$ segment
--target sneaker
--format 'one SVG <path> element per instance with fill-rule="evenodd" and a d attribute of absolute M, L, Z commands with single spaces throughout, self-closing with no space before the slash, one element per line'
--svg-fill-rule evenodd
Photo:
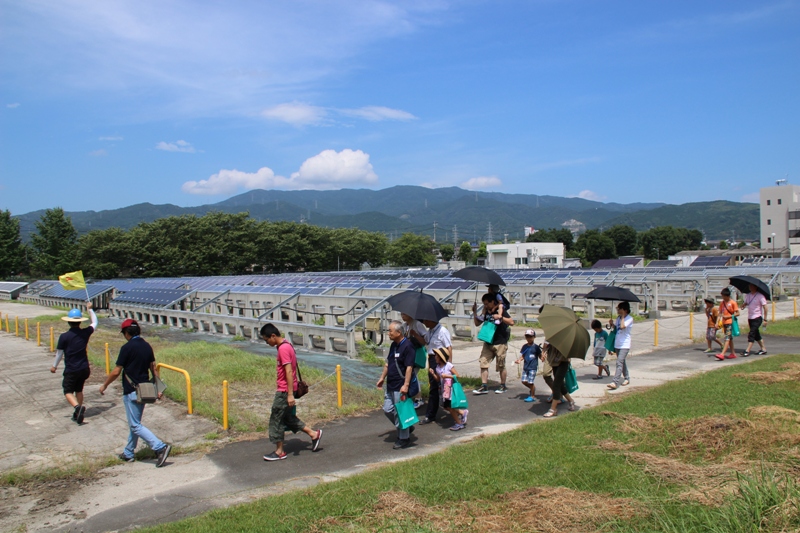
<path fill-rule="evenodd" d="M 135 457 L 129 457 L 124 454 L 125 453 L 120 453 L 118 456 L 119 459 L 125 462 L 131 463 L 135 462 Z"/>
<path fill-rule="evenodd" d="M 726 356 L 725 355 L 725 359 L 733 359 L 738 357 L 734 354 L 730 354 Z"/>
<path fill-rule="evenodd" d="M 425 403 L 422 399 L 418 399 L 416 400 L 415 400 L 413 405 L 415 410 L 425 405 Z"/>
<path fill-rule="evenodd" d="M 163 467 L 171 451 L 172 446 L 170 444 L 166 444 L 161 450 L 157 452 L 157 460 L 156 467 Z"/>
<path fill-rule="evenodd" d="M 434 420 L 426 417 L 427 418 L 425 418 L 419 422 L 419 425 L 426 425 L 434 422 Z"/>
<path fill-rule="evenodd" d="M 74 410 L 71 419 L 74 421 L 76 421 L 78 412 L 81 406 L 80 405 L 76 405 L 74 408 Z"/>
<path fill-rule="evenodd" d="M 531 403 L 535 401 L 535 398 L 531 396 L 529 396 L 525 398 L 524 401 L 528 403 Z"/>
<path fill-rule="evenodd" d="M 322 431 L 320 428 L 317 432 L 317 435 L 315 439 L 312 439 L 312 452 L 317 452 L 318 450 L 322 435 Z"/>
<path fill-rule="evenodd" d="M 479 395 L 488 394 L 488 386 L 485 384 L 478 388 L 473 390 L 473 394 Z"/>
<path fill-rule="evenodd" d="M 410 439 L 398 439 L 395 443 L 393 447 L 393 449 L 402 449 L 407 448 L 410 444 Z"/>
<path fill-rule="evenodd" d="M 714 350 L 711 348 L 709 348 L 705 350 L 704 349 L 703 353 L 713 353 Z"/>
<path fill-rule="evenodd" d="M 84 420 L 85 410 L 86 410 L 85 406 L 81 405 L 80 405 L 77 410 L 75 421 L 78 425 L 82 424 Z"/>
<path fill-rule="evenodd" d="M 765 350 L 759 350 L 757 353 L 757 355 L 766 355 L 768 352 Z"/>
<path fill-rule="evenodd" d="M 455 424 L 449 428 L 452 431 L 458 431 L 462 429 L 464 429 L 465 426 L 463 424 L 457 423 Z"/>
<path fill-rule="evenodd" d="M 751 352 L 747 351 L 744 351 L 742 354 L 743 357 L 747 357 L 751 355 Z"/>
<path fill-rule="evenodd" d="M 267 455 L 262 456 L 265 461 L 277 461 L 286 459 L 288 457 L 286 453 L 283 453 L 279 455 L 275 452 L 272 453 Z"/>
<path fill-rule="evenodd" d="M 461 424 L 465 426 L 466 426 L 469 412 L 469 410 L 465 408 L 461 416 Z"/>
<path fill-rule="evenodd" d="M 494 392 L 498 394 L 501 394 L 507 392 L 507 388 L 505 384 L 501 384 Z"/>
<path fill-rule="evenodd" d="M 722 355 L 724 354 L 716 354 L 715 357 L 718 361 L 722 361 L 726 358 Z"/>

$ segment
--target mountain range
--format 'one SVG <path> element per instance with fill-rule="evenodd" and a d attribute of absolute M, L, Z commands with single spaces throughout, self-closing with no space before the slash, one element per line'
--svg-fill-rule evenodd
<path fill-rule="evenodd" d="M 564 222 L 573 219 L 583 223 L 587 229 L 602 229 L 618 224 L 627 224 L 640 231 L 667 225 L 702 230 L 708 240 L 734 238 L 738 240 L 758 239 L 759 230 L 759 204 L 718 201 L 670 205 L 662 203 L 606 203 L 579 198 L 568 198 L 544 195 L 470 191 L 455 187 L 432 189 L 416 186 L 396 186 L 380 190 L 361 189 L 281 191 L 277 190 L 252 190 L 217 203 L 193 207 L 144 203 L 112 210 L 67 212 L 79 234 L 112 227 L 129 229 L 142 222 L 150 222 L 162 217 L 192 214 L 200 216 L 213 211 L 232 213 L 247 212 L 257 220 L 287 220 L 331 227 L 352 227 L 398 235 L 407 232 L 432 235 L 436 232 L 437 241 L 452 241 L 456 232 L 459 240 L 479 241 L 500 239 L 523 240 L 525 225 L 539 229 L 560 228 Z M 20 220 L 22 237 L 27 241 L 44 210 L 14 216 Z"/>

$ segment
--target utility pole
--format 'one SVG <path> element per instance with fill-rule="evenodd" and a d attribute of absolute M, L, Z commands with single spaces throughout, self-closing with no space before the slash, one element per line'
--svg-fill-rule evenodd
<path fill-rule="evenodd" d="M 435 220 L 433 223 L 433 240 L 435 244 L 436 242 L 436 233 L 437 223 Z"/>
<path fill-rule="evenodd" d="M 504 235 L 504 244 L 507 244 L 508 242 L 508 235 L 506 232 Z"/>
<path fill-rule="evenodd" d="M 487 243 L 490 244 L 493 242 L 492 230 L 492 226 L 490 221 L 488 224 Z"/>
<path fill-rule="evenodd" d="M 454 225 L 453 229 L 454 239 L 454 247 L 457 247 L 458 245 L 458 236 L 457 225 Z"/>

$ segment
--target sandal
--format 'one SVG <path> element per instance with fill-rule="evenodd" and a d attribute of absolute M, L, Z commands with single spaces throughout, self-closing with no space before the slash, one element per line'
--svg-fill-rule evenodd
<path fill-rule="evenodd" d="M 542 416 L 545 418 L 550 418 L 555 417 L 557 416 L 557 412 L 555 410 L 551 409 L 550 409 Z"/>
<path fill-rule="evenodd" d="M 619 387 L 616 384 L 612 383 L 607 385 L 607 388 L 611 390 L 615 390 Z"/>
<path fill-rule="evenodd" d="M 574 401 L 573 402 L 569 402 L 568 410 L 571 411 L 575 411 L 576 409 L 576 407 Z"/>
<path fill-rule="evenodd" d="M 629 385 L 630 381 L 627 379 L 625 379 L 621 384 L 623 385 L 621 386 L 625 386 Z"/>
<path fill-rule="evenodd" d="M 602 375 L 598 375 L 591 378 L 594 380 L 598 380 L 603 378 L 603 376 Z"/>

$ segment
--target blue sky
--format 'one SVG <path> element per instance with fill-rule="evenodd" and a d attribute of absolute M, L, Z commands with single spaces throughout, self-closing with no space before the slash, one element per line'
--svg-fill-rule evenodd
<path fill-rule="evenodd" d="M 334 0 L 279 2 L 0 0 L 0 208 L 18 214 L 59 205 L 68 211 L 112 209 L 142 202 L 194 205 L 213 203 L 252 188 L 304 189 L 377 188 L 406 184 L 582 197 L 604 201 L 680 203 L 711 200 L 757 201 L 758 189 L 788 175 L 789 181 L 800 184 L 800 0 L 752 2 L 728 1 L 415 1 Z"/>

